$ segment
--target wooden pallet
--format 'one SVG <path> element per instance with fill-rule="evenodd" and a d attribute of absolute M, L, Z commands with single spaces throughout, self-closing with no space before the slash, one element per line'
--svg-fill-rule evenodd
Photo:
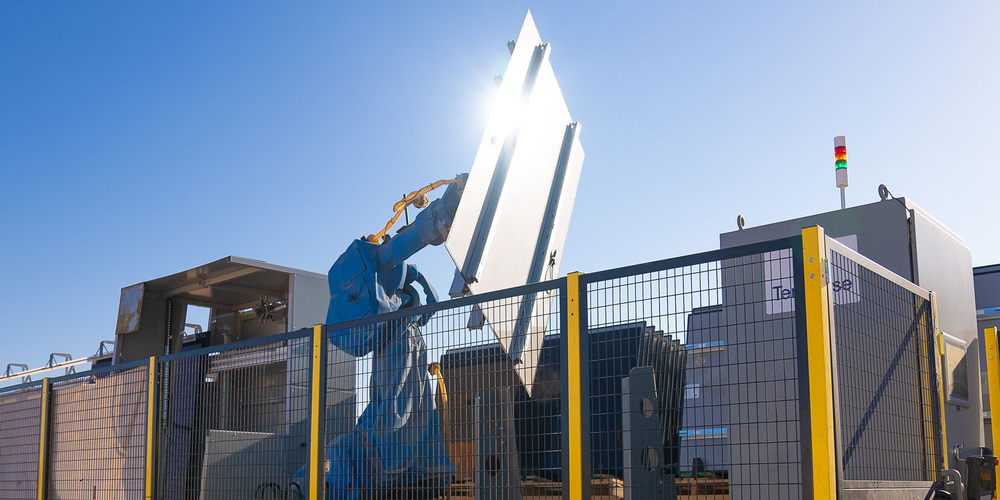
<path fill-rule="evenodd" d="M 522 481 L 522 500 L 550 500 L 556 498 L 562 498 L 563 483 L 535 478 Z M 592 499 L 601 500 L 623 500 L 624 492 L 622 480 L 611 477 L 592 478 L 591 483 Z M 446 494 L 439 498 L 439 500 L 465 499 L 474 498 L 475 494 L 473 481 L 452 484 Z"/>
<path fill-rule="evenodd" d="M 728 479 L 713 477 L 700 477 L 698 478 L 678 478 L 676 481 L 678 496 L 679 500 L 729 500 L 729 483 Z"/>
<path fill-rule="evenodd" d="M 680 478 L 676 480 L 678 500 L 729 500 L 729 484 L 728 479 L 713 477 L 701 477 L 699 478 Z M 522 481 L 522 500 L 548 500 L 562 497 L 562 483 L 535 478 Z M 624 486 L 622 480 L 612 477 L 601 477 L 591 479 L 591 498 L 599 500 L 624 500 Z M 475 498 L 474 484 L 471 480 L 452 484 L 447 493 L 438 500 L 454 500 Z"/>

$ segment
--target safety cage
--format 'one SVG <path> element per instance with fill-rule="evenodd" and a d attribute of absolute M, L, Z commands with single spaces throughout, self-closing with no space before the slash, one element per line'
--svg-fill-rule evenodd
<path fill-rule="evenodd" d="M 164 499 L 345 498 L 427 499 L 618 498 L 832 498 L 879 483 L 930 488 L 943 466 L 941 366 L 934 352 L 934 297 L 812 228 L 800 236 L 560 279 L 398 311 L 389 314 L 99 368 L 0 389 L 0 498 L 160 498 Z"/>

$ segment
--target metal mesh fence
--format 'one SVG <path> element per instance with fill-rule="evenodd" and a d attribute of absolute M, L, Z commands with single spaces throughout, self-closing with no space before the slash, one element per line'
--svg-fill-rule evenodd
<path fill-rule="evenodd" d="M 37 491 L 41 403 L 41 389 L 34 387 L 0 395 L 0 500 L 18 500 L 33 497 Z"/>
<path fill-rule="evenodd" d="M 379 317 L 326 327 L 330 343 L 327 388 L 326 498 L 379 498 L 406 499 L 562 497 L 560 337 L 560 282 L 551 282 L 476 298 L 467 298 Z"/>
<path fill-rule="evenodd" d="M 52 385 L 48 449 L 49 453 L 48 498 L 139 499 L 144 498 L 148 369 L 146 365 L 110 372 L 84 373 L 67 380 L 63 378 Z"/>
<path fill-rule="evenodd" d="M 845 255 L 832 250 L 830 261 L 830 277 L 838 405 L 840 463 L 845 480 L 930 481 L 943 466 L 940 448 L 940 411 L 937 394 L 933 342 L 933 326 L 929 300 Z"/>
<path fill-rule="evenodd" d="M 160 361 L 161 393 L 166 394 L 160 410 L 158 473 L 158 499 L 221 499 L 298 498 L 298 488 L 292 484 L 295 473 L 307 463 L 309 450 L 310 364 L 312 345 L 308 332 L 298 332 L 264 343 L 236 344 L 223 350 L 194 351 L 165 357 Z"/>
<path fill-rule="evenodd" d="M 758 498 L 799 498 L 803 497 L 799 398 L 800 342 L 795 307 L 804 308 L 795 296 L 794 252 L 785 244 L 768 251 L 751 248 L 736 249 L 586 276 L 587 330 L 589 348 L 591 473 L 624 479 L 625 496 L 633 498 Z"/>
<path fill-rule="evenodd" d="M 563 279 L 322 327 L 323 364 L 314 365 L 313 332 L 301 331 L 169 355 L 157 360 L 154 411 L 150 415 L 148 365 L 133 363 L 53 379 L 49 401 L 47 489 L 49 498 L 142 498 L 150 465 L 155 499 L 309 498 L 309 457 L 322 450 L 320 499 L 456 499 L 555 498 L 570 494 L 568 446 L 586 456 L 582 478 L 590 498 L 801 498 L 810 494 L 811 457 L 807 440 L 808 377 L 801 239 L 793 238 L 580 276 L 580 352 L 569 352 L 566 343 L 577 331 L 567 319 L 568 281 Z M 942 465 L 941 432 L 929 303 L 916 290 L 846 251 L 832 253 L 829 268 L 838 455 L 839 479 L 886 481 L 930 480 Z M 33 498 L 37 490 L 42 394 L 36 383 L 0 390 L 0 498 Z M 569 380 L 581 380 L 583 429 L 571 429 Z M 155 460 L 146 463 L 146 428 L 152 423 Z M 320 370 L 322 383 L 312 383 L 313 366 Z M 319 426 L 319 440 L 310 439 L 311 424 Z M 580 355 L 580 374 L 569 366 Z M 321 425 L 310 415 L 323 409 Z"/>

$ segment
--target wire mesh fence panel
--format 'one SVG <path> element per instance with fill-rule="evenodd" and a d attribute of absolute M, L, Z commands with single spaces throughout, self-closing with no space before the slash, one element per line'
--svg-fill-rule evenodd
<path fill-rule="evenodd" d="M 220 349 L 208 349 L 164 357 L 161 362 L 160 377 L 162 400 L 159 426 L 158 499 L 214 499 L 297 498 L 298 490 L 294 483 L 296 473 L 308 462 L 309 444 L 310 367 L 312 344 L 308 332 L 281 335 L 282 339 L 263 343 L 242 343 Z"/>
<path fill-rule="evenodd" d="M 833 251 L 830 260 L 830 274 L 838 397 L 840 458 L 844 480 L 933 481 L 942 464 L 940 449 L 939 401 L 935 387 L 934 354 L 931 308 L 929 300 L 846 255 Z"/>
<path fill-rule="evenodd" d="M 550 282 L 478 298 L 472 297 L 327 327 L 328 352 L 326 405 L 326 497 L 333 499 L 362 498 L 411 499 L 562 497 L 562 463 L 559 282 Z"/>
<path fill-rule="evenodd" d="M 797 324 L 794 269 L 799 267 L 787 242 L 779 242 L 762 251 L 760 246 L 733 249 L 590 275 L 586 287 L 589 392 L 591 473 L 621 480 L 624 498 L 803 498 L 799 386 L 800 334 Z"/>
<path fill-rule="evenodd" d="M 52 386 L 48 454 L 48 498 L 85 499 L 139 499 L 144 498 L 148 378 L 148 366 L 141 366 L 113 371 L 83 373 L 69 379 L 58 379 Z"/>
<path fill-rule="evenodd" d="M 0 500 L 20 500 L 26 498 L 32 498 L 37 494 L 39 441 L 41 425 L 41 390 L 36 387 L 0 393 Z"/>

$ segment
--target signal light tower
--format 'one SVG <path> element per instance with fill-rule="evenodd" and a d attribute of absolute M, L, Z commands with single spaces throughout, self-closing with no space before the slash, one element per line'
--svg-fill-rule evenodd
<path fill-rule="evenodd" d="M 841 196 L 841 209 L 846 208 L 846 200 L 845 189 L 848 185 L 847 153 L 845 136 L 838 136 L 834 137 L 835 155 L 836 186 L 840 188 Z"/>

